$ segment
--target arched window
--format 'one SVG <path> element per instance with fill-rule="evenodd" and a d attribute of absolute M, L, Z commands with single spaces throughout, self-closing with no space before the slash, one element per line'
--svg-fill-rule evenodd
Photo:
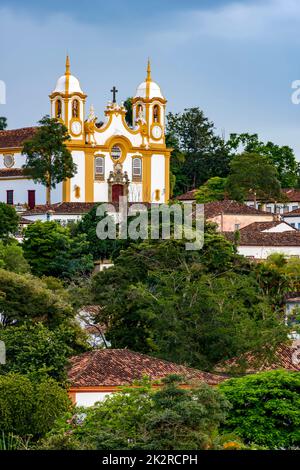
<path fill-rule="evenodd" d="M 142 176 L 142 162 L 141 158 L 137 157 L 135 158 L 133 158 L 132 166 L 132 170 L 133 180 L 141 180 Z"/>
<path fill-rule="evenodd" d="M 62 116 L 62 103 L 60 99 L 58 99 L 57 101 L 56 99 L 55 106 L 55 114 L 56 118 L 60 119 Z"/>
<path fill-rule="evenodd" d="M 72 117 L 75 118 L 79 118 L 79 101 L 76 99 L 75 98 L 72 102 Z"/>
<path fill-rule="evenodd" d="M 158 105 L 156 105 L 158 104 L 154 105 L 153 110 L 153 122 L 155 122 L 159 123 L 160 121 L 160 109 Z"/>
<path fill-rule="evenodd" d="M 137 107 L 136 119 L 144 119 L 144 110 L 142 104 L 139 103 Z"/>
<path fill-rule="evenodd" d="M 95 159 L 95 179 L 104 179 L 105 168 L 104 161 L 104 157 L 100 156 L 96 156 Z"/>

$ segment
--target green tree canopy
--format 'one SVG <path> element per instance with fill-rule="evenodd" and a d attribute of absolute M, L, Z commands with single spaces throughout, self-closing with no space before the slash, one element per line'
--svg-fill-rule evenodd
<path fill-rule="evenodd" d="M 133 126 L 133 120 L 132 103 L 132 97 L 128 97 L 124 102 L 124 106 L 126 110 L 126 114 L 125 119 L 128 126 Z"/>
<path fill-rule="evenodd" d="M 0 239 L 6 242 L 12 234 L 13 234 L 17 231 L 19 222 L 19 217 L 15 210 L 13 206 L 0 202 Z"/>
<path fill-rule="evenodd" d="M 230 166 L 230 173 L 227 179 L 226 190 L 231 198 L 238 201 L 243 201 L 248 199 L 250 194 L 255 194 L 256 197 L 263 201 L 278 200 L 282 197 L 280 183 L 277 177 L 277 171 L 273 164 L 269 162 L 268 158 L 254 153 L 245 152 L 245 153 L 236 155 L 231 161 Z"/>
<path fill-rule="evenodd" d="M 3 130 L 5 130 L 7 127 L 7 118 L 5 117 L 0 117 L 0 131 Z"/>
<path fill-rule="evenodd" d="M 300 447 L 300 374 L 284 371 L 271 371 L 247 376 L 242 378 L 232 379 L 221 384 L 220 389 L 231 404 L 232 408 L 224 426 L 224 430 L 235 433 L 240 436 L 248 443 L 255 443 L 273 449 Z"/>
<path fill-rule="evenodd" d="M 33 274 L 40 276 L 44 275 L 65 278 L 70 278 L 83 275 L 91 272 L 94 267 L 92 257 L 89 253 L 89 245 L 84 234 L 80 234 L 72 237 L 69 227 L 64 227 L 54 221 L 44 222 L 38 221 L 27 227 L 24 237 L 23 248 L 25 257 L 30 265 Z"/>
<path fill-rule="evenodd" d="M 174 195 L 200 186 L 211 177 L 225 177 L 228 175 L 230 156 L 223 139 L 216 135 L 214 131 L 214 126 L 199 108 L 190 108 L 181 113 L 173 114 L 168 112 L 167 119 L 167 141 L 170 146 L 174 148 L 171 158 L 171 171 L 176 176 L 176 181 L 174 191 Z"/>
<path fill-rule="evenodd" d="M 227 400 L 216 390 L 204 384 L 196 384 L 190 389 L 179 388 L 184 379 L 177 376 L 170 376 L 162 381 L 162 388 L 156 392 L 151 389 L 151 383 L 145 379 L 134 387 L 124 388 L 121 392 L 113 394 L 104 401 L 86 410 L 86 418 L 82 421 L 76 417 L 57 423 L 53 430 L 41 444 L 42 449 L 63 448 L 69 448 L 103 450 L 145 449 L 150 450 L 192 450 L 217 448 L 216 439 L 219 426 L 223 423 L 229 407 Z"/>
<path fill-rule="evenodd" d="M 18 245 L 16 241 L 12 240 L 9 244 L 4 245 L 0 239 L 0 267 L 20 274 L 22 273 L 26 273 L 30 272 L 30 268 L 28 263 L 24 257 L 22 247 Z"/>
<path fill-rule="evenodd" d="M 275 166 L 281 186 L 284 188 L 290 188 L 298 186 L 299 170 L 297 161 L 293 151 L 289 146 L 280 146 L 269 141 L 266 143 L 260 141 L 257 134 L 241 133 L 243 134 L 231 134 L 229 140 L 226 142 L 229 149 L 235 152 L 240 152 L 241 150 L 245 152 L 258 154 L 267 158 L 270 163 Z"/>
<path fill-rule="evenodd" d="M 0 269 L 0 300 L 1 324 L 5 326 L 24 323 L 30 319 L 35 322 L 43 322 L 50 327 L 54 327 L 60 324 L 69 318 L 73 318 L 73 310 L 70 304 L 58 294 L 49 290 L 42 281 L 28 274 L 18 274 Z"/>
<path fill-rule="evenodd" d="M 39 383 L 31 381 L 28 377 L 13 373 L 0 376 L 0 427 L 2 432 L 6 434 L 11 433 L 23 437 L 30 435 L 35 439 L 39 438 L 49 432 L 57 418 L 61 416 L 69 409 L 71 409 L 71 404 L 66 391 L 61 387 L 52 379 L 47 379 Z"/>
<path fill-rule="evenodd" d="M 80 328 L 75 326 L 72 328 L 66 324 L 61 325 L 55 329 L 51 330 L 41 323 L 34 324 L 28 323 L 18 326 L 12 326 L 0 329 L 0 340 L 5 343 L 6 351 L 6 364 L 0 366 L 0 374 L 6 374 L 9 372 L 19 373 L 24 375 L 28 375 L 36 380 L 40 380 L 48 376 L 53 378 L 58 381 L 66 381 L 66 372 L 65 370 L 69 357 L 86 349 L 84 342 L 84 334 L 80 332 Z"/>
<path fill-rule="evenodd" d="M 39 122 L 40 126 L 37 131 L 31 139 L 26 141 L 23 146 L 22 154 L 26 156 L 26 162 L 23 168 L 25 173 L 29 176 L 36 182 L 43 184 L 47 189 L 47 204 L 51 204 L 51 189 L 56 187 L 56 185 L 66 179 L 74 176 L 76 172 L 76 166 L 73 161 L 71 153 L 67 148 L 65 142 L 70 139 L 67 128 L 61 123 L 55 119 L 53 119 L 48 116 L 44 116 Z"/>

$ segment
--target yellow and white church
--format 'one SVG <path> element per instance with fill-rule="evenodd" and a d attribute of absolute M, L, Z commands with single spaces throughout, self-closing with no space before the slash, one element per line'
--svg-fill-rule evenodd
<path fill-rule="evenodd" d="M 50 95 L 51 117 L 58 119 L 67 127 L 71 138 L 66 144 L 77 167 L 77 172 L 73 177 L 58 184 L 51 194 L 52 203 L 67 202 L 73 203 L 102 202 L 118 202 L 120 196 L 127 196 L 129 202 L 163 203 L 169 201 L 169 166 L 171 149 L 166 148 L 165 137 L 165 127 L 166 101 L 158 84 L 152 80 L 149 60 L 145 80 L 138 86 L 132 102 L 133 125 L 129 126 L 125 121 L 126 110 L 123 103 L 118 104 L 116 100 L 116 87 L 112 89 L 112 101 L 108 102 L 104 111 L 105 123 L 99 123 L 92 105 L 87 116 L 85 108 L 87 96 L 82 89 L 79 80 L 71 74 L 69 57 L 67 56 L 65 72 L 57 81 L 55 88 Z M 0 131 L 0 200 L 9 204 L 25 204 L 32 208 L 46 203 L 46 188 L 40 184 L 35 183 L 23 174 L 22 167 L 26 157 L 21 154 L 23 142 L 34 134 L 36 128 L 30 127 L 21 129 Z"/>

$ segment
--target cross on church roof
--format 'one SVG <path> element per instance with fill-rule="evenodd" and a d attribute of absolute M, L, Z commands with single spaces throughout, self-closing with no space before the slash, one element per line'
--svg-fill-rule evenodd
<path fill-rule="evenodd" d="M 116 103 L 116 94 L 118 91 L 114 85 L 113 87 L 110 91 L 112 92 L 113 96 L 113 103 Z"/>

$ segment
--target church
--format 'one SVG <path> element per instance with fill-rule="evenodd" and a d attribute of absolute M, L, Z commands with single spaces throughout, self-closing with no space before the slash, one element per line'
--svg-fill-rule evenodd
<path fill-rule="evenodd" d="M 66 144 L 77 167 L 77 172 L 73 177 L 58 184 L 51 192 L 51 203 L 73 203 L 118 202 L 120 196 L 127 196 L 129 202 L 166 203 L 169 199 L 169 166 L 171 149 L 166 148 L 165 133 L 166 100 L 158 84 L 152 80 L 149 60 L 145 80 L 138 86 L 132 101 L 132 126 L 128 125 L 125 118 L 126 112 L 123 102 L 118 104 L 116 98 L 117 90 L 115 85 L 112 89 L 112 100 L 108 102 L 104 111 L 105 119 L 104 123 L 99 122 L 92 105 L 87 115 L 85 109 L 87 96 L 81 87 L 79 80 L 71 74 L 69 56 L 66 60 L 65 73 L 58 79 L 55 87 L 50 96 L 50 116 L 57 119 L 67 127 L 71 138 Z M 25 205 L 31 209 L 37 205 L 46 204 L 46 188 L 25 176 L 22 169 L 26 156 L 21 154 L 23 143 L 35 134 L 37 127 L 28 127 L 20 129 L 0 131 L 0 201 L 15 205 Z"/>

